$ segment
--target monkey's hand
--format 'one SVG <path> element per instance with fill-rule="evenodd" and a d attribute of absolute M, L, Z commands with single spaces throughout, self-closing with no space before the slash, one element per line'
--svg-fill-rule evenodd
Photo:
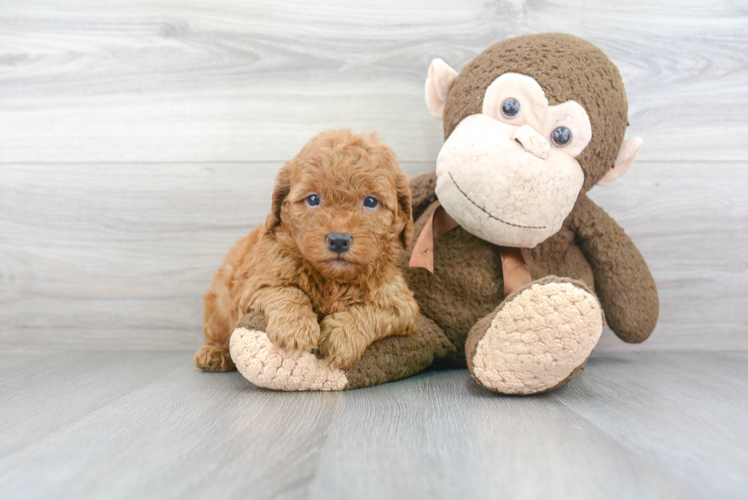
<path fill-rule="evenodd" d="M 603 306 L 607 322 L 616 335 L 626 342 L 639 343 L 647 339 L 655 328 L 659 313 L 658 295 L 655 283 L 644 259 L 632 241 L 612 218 L 586 196 L 581 196 L 571 221 L 571 227 L 576 235 L 576 239 L 593 270 L 595 286 L 595 291 Z"/>

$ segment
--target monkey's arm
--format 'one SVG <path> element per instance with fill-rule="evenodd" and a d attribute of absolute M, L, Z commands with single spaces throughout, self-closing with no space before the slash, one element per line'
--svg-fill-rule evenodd
<path fill-rule="evenodd" d="M 571 220 L 571 226 L 575 233 L 577 241 L 593 270 L 596 293 L 602 304 L 608 324 L 617 336 L 626 342 L 639 343 L 647 339 L 655 328 L 659 313 L 658 294 L 654 280 L 642 256 L 632 241 L 612 218 L 584 194 L 578 201 Z"/>
<path fill-rule="evenodd" d="M 433 171 L 432 173 L 420 175 L 410 181 L 410 186 L 412 193 L 412 207 L 414 220 L 417 220 L 428 207 L 437 200 L 435 191 L 436 183 L 436 175 Z"/>

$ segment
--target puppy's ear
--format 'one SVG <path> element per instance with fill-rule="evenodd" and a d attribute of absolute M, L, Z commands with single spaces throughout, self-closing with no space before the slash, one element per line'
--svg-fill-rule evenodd
<path fill-rule="evenodd" d="M 284 165 L 280 170 L 276 178 L 274 191 L 272 197 L 272 206 L 271 211 L 266 220 L 266 228 L 269 233 L 274 233 L 281 223 L 281 211 L 283 203 L 290 191 L 291 185 L 291 171 L 290 162 Z"/>
<path fill-rule="evenodd" d="M 413 234 L 413 227 L 412 196 L 408 177 L 402 173 L 397 176 L 396 182 L 398 203 L 400 210 L 400 215 L 405 219 L 404 224 L 399 236 L 404 250 L 409 250 Z"/>

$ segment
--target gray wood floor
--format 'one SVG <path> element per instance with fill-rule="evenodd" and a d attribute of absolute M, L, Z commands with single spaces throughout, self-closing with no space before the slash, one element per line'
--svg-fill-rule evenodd
<path fill-rule="evenodd" d="M 748 496 L 748 353 L 606 353 L 593 355 L 585 372 L 568 386 L 554 393 L 533 397 L 502 397 L 479 388 L 464 370 L 426 373 L 414 378 L 369 389 L 340 393 L 278 393 L 255 388 L 236 373 L 204 374 L 195 369 L 187 352 L 0 351 L 0 498 L 253 498 L 459 498 L 588 499 L 612 498 L 735 499 Z"/>

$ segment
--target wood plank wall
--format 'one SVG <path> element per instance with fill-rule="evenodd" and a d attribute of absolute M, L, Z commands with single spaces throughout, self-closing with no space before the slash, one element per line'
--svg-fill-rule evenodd
<path fill-rule="evenodd" d="M 442 142 L 441 124 L 431 118 L 423 102 L 423 83 L 430 60 L 439 56 L 458 69 L 492 43 L 519 34 L 559 31 L 581 36 L 600 46 L 619 67 L 629 94 L 630 134 L 643 137 L 645 144 L 636 167 L 611 187 L 594 189 L 590 195 L 626 228 L 646 257 L 660 288 L 662 315 L 654 337 L 634 350 L 727 350 L 748 349 L 748 4 L 739 0 L 642 0 L 611 2 L 605 0 L 487 1 L 408 0 L 367 2 L 328 0 L 160 0 L 94 1 L 6 0 L 0 6 L 0 348 L 195 349 L 201 344 L 202 293 L 229 246 L 266 217 L 274 174 L 318 130 L 340 126 L 378 131 L 397 152 L 408 175 L 430 172 Z M 598 350 L 631 350 L 607 332 Z"/>

